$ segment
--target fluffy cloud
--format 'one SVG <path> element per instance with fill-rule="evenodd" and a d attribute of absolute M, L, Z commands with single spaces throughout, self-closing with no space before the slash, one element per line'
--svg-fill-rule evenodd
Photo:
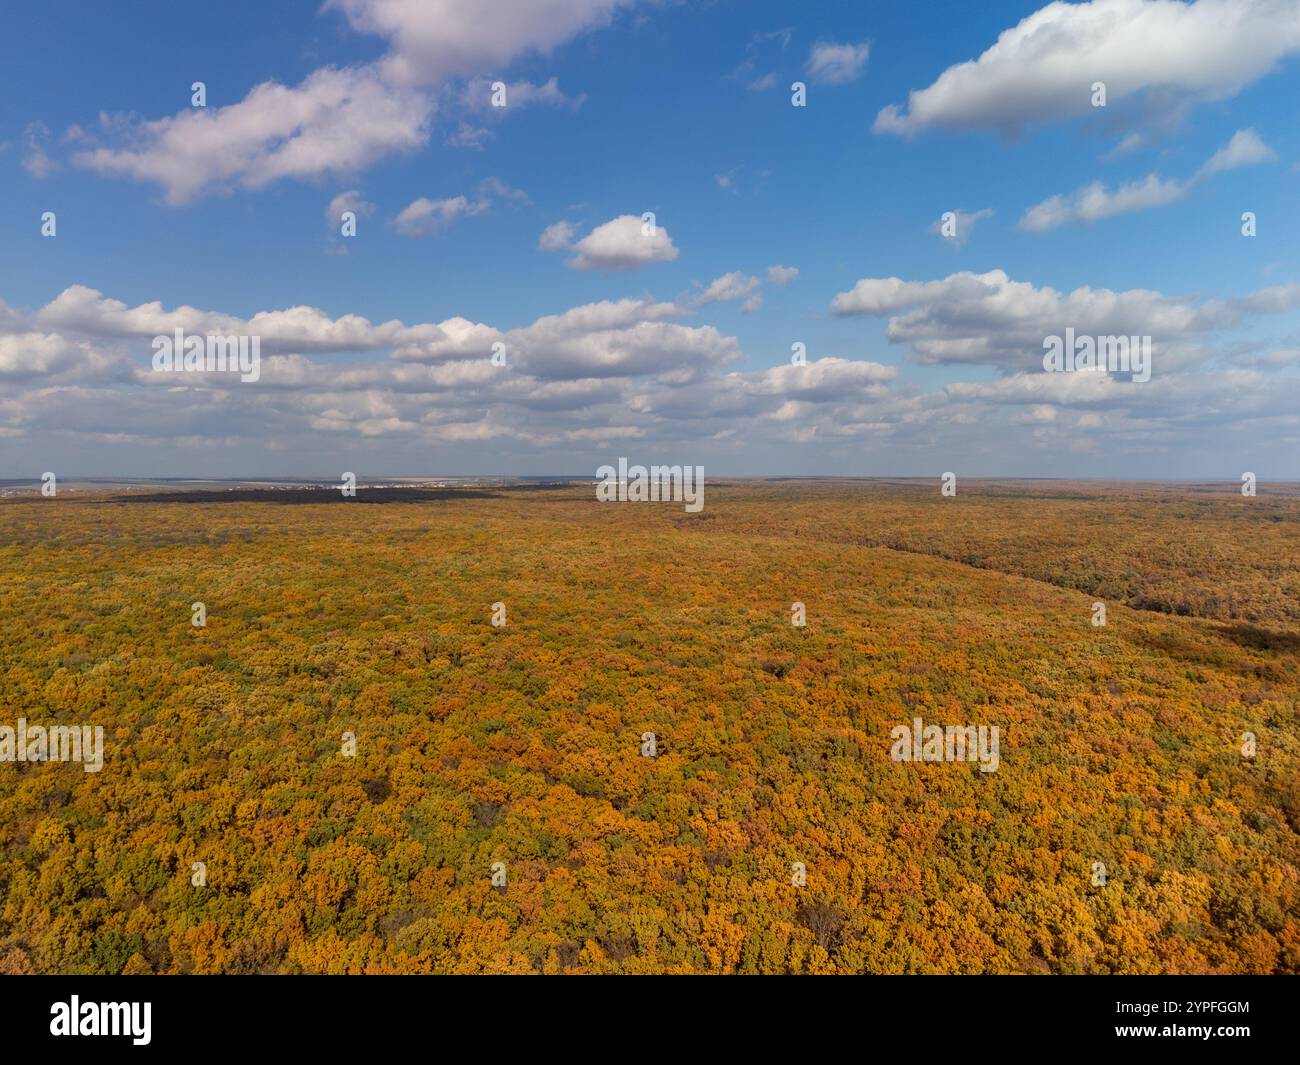
<path fill-rule="evenodd" d="M 538 245 L 540 249 L 551 251 L 567 249 L 571 246 L 576 235 L 575 227 L 571 223 L 562 220 L 548 226 L 539 237 Z"/>
<path fill-rule="evenodd" d="M 412 151 L 427 143 L 433 102 L 424 94 L 387 85 L 372 67 L 353 69 L 321 68 L 294 88 L 269 82 L 256 86 L 243 101 L 224 107 L 192 108 L 173 116 L 128 127 L 122 147 L 102 147 L 77 153 L 73 158 L 81 165 L 100 172 L 161 185 L 168 204 L 182 204 L 209 193 L 237 188 L 256 189 L 280 179 L 353 174 L 387 154 Z"/>
<path fill-rule="evenodd" d="M 492 352 L 494 343 L 502 339 L 503 334 L 495 328 L 457 316 L 436 324 L 405 331 L 393 344 L 391 354 L 394 359 L 418 362 L 438 362 L 453 358 L 484 358 Z"/>
<path fill-rule="evenodd" d="M 799 276 L 799 268 L 780 265 L 774 265 L 767 268 L 767 278 L 770 283 L 780 286 L 788 285 Z"/>
<path fill-rule="evenodd" d="M 646 299 L 622 299 L 596 302 L 573 308 L 561 314 L 546 316 L 537 320 L 527 328 L 528 335 L 534 340 L 548 342 L 577 334 L 620 329 L 644 322 L 669 320 L 680 316 L 682 312 L 674 303 L 657 302 Z"/>
<path fill-rule="evenodd" d="M 49 129 L 40 121 L 29 123 L 24 132 L 27 151 L 22 163 L 24 169 L 34 178 L 41 179 L 59 169 L 59 164 L 49 156 L 47 149 L 50 138 Z"/>
<path fill-rule="evenodd" d="M 397 320 L 376 324 L 356 314 L 332 318 L 318 308 L 303 306 L 260 312 L 247 319 L 182 305 L 167 311 L 158 300 L 132 307 L 85 286 L 73 285 L 36 313 L 32 322 L 40 328 L 92 338 L 151 340 L 179 329 L 188 334 L 239 334 L 260 337 L 262 352 L 355 352 L 391 349 L 410 359 L 422 351 L 431 359 L 464 349 L 465 319 L 453 318 L 441 324 L 430 323 L 408 326 Z M 490 351 L 490 342 L 497 335 L 479 334 L 488 341 L 479 351 Z"/>
<path fill-rule="evenodd" d="M 98 172 L 162 186 L 167 203 L 180 205 L 205 195 L 237 189 L 256 189 L 285 178 L 307 179 L 353 175 L 382 157 L 423 147 L 429 140 L 436 85 L 502 65 L 528 52 L 545 52 L 588 29 L 606 24 L 615 11 L 632 0 L 482 0 L 470 6 L 451 0 L 329 0 L 325 8 L 341 11 L 353 29 L 385 38 L 390 51 L 375 63 L 353 68 L 319 68 L 294 87 L 267 81 L 254 87 L 241 102 L 222 107 L 188 108 L 170 117 L 141 122 L 129 116 L 110 116 L 99 134 L 112 143 L 76 152 L 74 162 Z M 572 104 L 552 81 L 540 86 L 517 83 L 519 101 Z M 461 142 L 477 146 L 481 138 L 472 134 Z"/>
<path fill-rule="evenodd" d="M 494 138 L 495 134 L 490 130 L 474 126 L 464 120 L 460 120 L 456 131 L 445 138 L 445 143 L 451 146 L 465 148 L 476 151 L 482 151 L 486 142 Z"/>
<path fill-rule="evenodd" d="M 520 108 L 535 106 L 546 106 L 577 111 L 587 99 L 585 93 L 570 97 L 559 88 L 557 77 L 553 77 L 544 83 L 538 84 L 526 81 L 501 82 L 505 87 L 504 106 L 494 105 L 494 79 L 476 77 L 467 83 L 461 95 L 462 104 L 468 111 L 481 112 L 491 117 L 503 117 Z"/>
<path fill-rule="evenodd" d="M 1079 116 L 1091 110 L 1091 84 L 1103 81 L 1110 105 L 1138 94 L 1157 94 L 1172 100 L 1189 101 L 1223 98 L 1271 72 L 1281 59 L 1300 50 L 1300 0 L 1093 0 L 1087 3 L 1050 3 L 1007 30 L 979 58 L 947 68 L 930 87 L 911 92 L 906 106 L 890 105 L 879 111 L 874 128 L 881 133 L 912 134 L 927 128 L 1015 130 L 1027 124 Z"/>
<path fill-rule="evenodd" d="M 1263 142 L 1255 130 L 1251 128 L 1237 131 L 1226 146 L 1218 151 L 1206 162 L 1196 176 L 1201 177 L 1241 167 L 1275 161 L 1277 157 L 1275 152 Z"/>
<path fill-rule="evenodd" d="M 1237 300 L 1182 300 L 1148 290 L 1115 291 L 1084 286 L 1067 293 L 1013 280 L 1002 270 L 980 274 L 960 272 L 938 281 L 907 282 L 895 277 L 858 280 L 853 289 L 835 296 L 830 309 L 834 315 L 889 317 L 886 333 L 891 342 L 905 344 L 919 363 L 992 365 L 1007 371 L 1041 366 L 1043 339 L 1072 326 L 1079 335 L 1149 335 L 1161 355 L 1178 342 L 1188 347 L 1179 357 L 1185 362 L 1192 357 L 1191 344 L 1202 335 L 1235 326 L 1255 315 L 1289 311 L 1300 307 L 1300 285 L 1276 286 Z"/>
<path fill-rule="evenodd" d="M 488 210 L 489 204 L 484 200 L 470 202 L 464 195 L 436 201 L 421 197 L 411 203 L 394 219 L 394 227 L 401 235 L 414 238 L 426 237 L 445 229 L 460 217 L 478 214 Z"/>
<path fill-rule="evenodd" d="M 775 435 L 786 439 L 826 432 L 838 421 L 850 425 L 861 411 L 861 404 L 887 405 L 896 401 L 887 387 L 895 374 L 894 369 L 876 363 L 835 358 L 810 361 L 804 366 L 782 365 L 766 369 L 691 380 L 687 388 L 663 376 L 634 391 L 627 403 L 634 412 L 677 423 L 711 423 L 713 435 L 734 434 L 740 425 L 753 425 L 756 420 L 780 425 Z"/>
<path fill-rule="evenodd" d="M 586 30 L 606 25 L 618 9 L 630 6 L 633 0 L 478 0 L 470 5 L 457 0 L 328 0 L 324 8 L 341 11 L 355 30 L 380 36 L 388 42 L 390 51 L 383 61 L 384 76 L 397 83 L 422 84 L 478 74 L 485 69 L 502 66 L 525 53 L 546 53 Z"/>
<path fill-rule="evenodd" d="M 785 364 L 746 375 L 738 375 L 745 390 L 751 394 L 765 396 L 776 395 L 802 400 L 833 401 L 852 393 L 882 394 L 880 387 L 897 377 L 897 369 L 876 362 L 828 357 L 808 362 L 805 366 Z"/>
<path fill-rule="evenodd" d="M 258 335 L 264 354 L 293 353 L 264 375 L 269 385 L 297 384 L 313 365 L 296 353 L 385 352 L 397 363 L 443 363 L 456 360 L 480 360 L 474 373 L 491 377 L 493 343 L 506 343 L 510 364 L 540 379 L 621 377 L 692 367 L 703 369 L 728 363 L 740 356 L 738 343 L 709 326 L 688 327 L 672 321 L 687 312 L 676 304 L 642 299 L 604 301 L 576 307 L 560 315 L 545 316 L 525 327 L 504 331 L 457 316 L 438 323 L 405 324 L 397 320 L 376 324 L 357 314 L 332 318 L 319 308 L 303 306 L 260 312 L 247 319 L 186 306 L 167 309 L 156 301 L 131 307 L 84 286 L 71 286 L 26 322 L 14 318 L 1 336 L 40 362 L 69 361 L 72 349 L 54 346 L 66 336 L 144 342 L 134 348 L 145 351 L 154 337 L 182 329 L 186 334 Z M 393 382 L 388 368 L 376 379 L 374 363 L 350 371 L 349 384 Z M 412 367 L 400 381 L 405 386 L 442 379 Z"/>
<path fill-rule="evenodd" d="M 333 233 L 337 233 L 342 223 L 342 216 L 344 212 L 352 211 L 358 218 L 371 216 L 375 209 L 373 204 L 364 200 L 358 190 L 350 190 L 340 193 L 332 198 L 325 211 L 325 220 L 327 228 Z"/>
<path fill-rule="evenodd" d="M 526 329 L 507 337 L 517 342 L 520 352 L 520 366 L 539 377 L 610 376 L 635 376 L 656 373 L 677 367 L 700 368 L 727 362 L 739 357 L 739 345 L 734 339 L 723 335 L 711 326 L 691 327 L 665 322 L 644 322 L 620 329 L 573 335 L 551 343 L 533 343 Z"/>
<path fill-rule="evenodd" d="M 1027 209 L 1018 224 L 1021 229 L 1036 232 L 1046 231 L 1070 222 L 1091 223 L 1116 215 L 1165 206 L 1183 199 L 1200 180 L 1217 173 L 1276 160 L 1276 154 L 1260 138 L 1253 128 L 1239 131 L 1187 181 L 1166 180 L 1153 173 L 1142 180 L 1126 184 L 1113 191 L 1100 182 L 1095 182 L 1067 196 L 1057 195 Z"/>
<path fill-rule="evenodd" d="M 1092 223 L 1115 215 L 1164 206 L 1183 199 L 1188 187 L 1177 181 L 1162 179 L 1152 173 L 1142 180 L 1123 185 L 1112 191 L 1099 181 L 1082 188 L 1067 196 L 1057 195 L 1027 209 L 1018 224 L 1021 229 L 1033 232 L 1043 232 L 1071 222 Z"/>
<path fill-rule="evenodd" d="M 715 279 L 691 301 L 696 306 L 703 306 L 715 302 L 748 300 L 755 295 L 761 283 L 757 277 L 749 276 L 734 270 Z"/>
<path fill-rule="evenodd" d="M 396 441 L 392 446 L 468 443 L 582 449 L 621 439 L 658 439 L 682 434 L 727 439 L 745 422 L 762 422 L 783 438 L 807 434 L 813 421 L 825 428 L 839 421 L 829 408 L 886 403 L 894 369 L 851 359 L 824 359 L 805 365 L 724 374 L 742 355 L 738 342 L 708 325 L 687 325 L 677 320 L 690 311 L 678 303 L 641 298 L 595 302 L 504 331 L 456 316 L 438 323 L 374 323 L 359 314 L 333 318 L 316 307 L 260 311 L 247 319 L 187 306 L 168 308 L 156 301 L 133 306 L 76 285 L 28 317 L 0 304 L 0 433 L 15 437 L 55 431 L 114 447 L 157 439 L 181 450 L 233 435 L 269 447 L 297 446 L 310 439 L 315 449 L 336 449 L 341 441 Z M 158 374 L 150 368 L 150 338 L 178 327 L 195 334 L 211 331 L 255 333 L 263 338 L 261 376 L 253 383 L 227 373 Z M 492 364 L 492 344 L 504 342 L 508 365 Z M 319 356 L 353 350 L 363 358 L 345 363 Z M 706 428 L 711 410 L 725 422 Z"/>
<path fill-rule="evenodd" d="M 812 47 L 805 67 L 808 77 L 815 82 L 834 85 L 850 83 L 861 76 L 869 55 L 869 44 L 840 44 L 819 40 Z"/>
<path fill-rule="evenodd" d="M 476 198 L 472 200 L 463 195 L 437 200 L 420 197 L 403 209 L 393 221 L 394 228 L 401 235 L 413 238 L 424 238 L 444 230 L 462 217 L 470 217 L 486 212 L 496 200 L 514 203 L 529 203 L 529 198 L 525 193 L 494 177 L 489 177 L 479 184 Z"/>
<path fill-rule="evenodd" d="M 712 327 L 685 327 L 670 320 L 684 313 L 676 304 L 639 300 L 604 301 L 575 308 L 562 315 L 542 317 L 528 327 L 508 332 L 505 338 L 512 361 L 539 378 L 599 378 L 660 373 L 685 367 L 701 369 L 724 364 L 739 357 L 739 347 L 734 338 L 725 337 Z"/>
<path fill-rule="evenodd" d="M 455 316 L 436 323 L 374 322 L 356 313 L 333 317 L 317 307 L 292 307 L 239 316 L 154 301 L 131 306 L 79 285 L 67 289 L 35 314 L 23 315 L 0 302 L 0 434 L 27 454 L 82 457 L 173 456 L 175 473 L 197 473 L 214 454 L 241 468 L 279 454 L 301 455 L 304 463 L 416 469 L 435 447 L 442 461 L 467 470 L 476 462 L 543 463 L 551 468 L 583 469 L 604 446 L 631 439 L 650 452 L 686 449 L 695 455 L 779 456 L 791 445 L 815 444 L 817 459 L 855 464 L 878 443 L 891 470 L 939 468 L 948 455 L 986 455 L 997 446 L 1008 461 L 1046 445 L 1074 455 L 1099 436 L 1123 446 L 1123 461 L 1110 473 L 1124 475 L 1136 455 L 1185 453 L 1228 429 L 1263 426 L 1285 448 L 1300 435 L 1300 380 L 1288 355 L 1204 367 L 1190 359 L 1175 367 L 1157 351 L 1157 373 L 1141 388 L 1100 375 L 1041 373 L 1041 338 L 1068 325 L 1096 333 L 1150 332 L 1174 345 L 1199 345 L 1228 327 L 1252 325 L 1254 316 L 1300 309 L 1300 284 L 1276 285 L 1237 299 L 1180 299 L 1149 291 L 1082 288 L 1062 293 L 993 271 L 920 282 L 866 278 L 836 299 L 835 313 L 888 316 L 887 336 L 924 362 L 990 364 L 1002 371 L 994 380 L 952 381 L 928 393 L 900 381 L 898 368 L 866 359 L 832 357 L 755 369 L 742 367 L 740 344 L 709 325 L 684 324 L 692 309 L 678 302 L 639 298 L 593 302 L 513 328 L 500 328 Z M 257 331 L 264 339 L 261 378 L 245 384 L 234 374 L 157 374 L 149 367 L 149 338 L 178 325 L 189 331 Z M 494 365 L 489 356 L 494 342 L 504 342 L 508 365 Z"/>
<path fill-rule="evenodd" d="M 497 177 L 486 177 L 478 186 L 478 195 L 490 201 L 500 201 L 515 205 L 525 205 L 531 202 L 529 196 L 522 190 L 511 186 Z"/>
<path fill-rule="evenodd" d="M 88 335 L 107 338 L 152 337 L 180 328 L 187 332 L 233 333 L 239 330 L 243 324 L 237 317 L 217 314 L 184 305 L 167 312 L 157 300 L 129 308 L 124 302 L 104 297 L 99 291 L 80 285 L 74 285 L 67 288 L 35 315 L 35 322 L 41 326 Z"/>
<path fill-rule="evenodd" d="M 949 212 L 953 217 L 949 220 L 942 215 L 932 226 L 930 231 L 939 235 L 955 247 L 962 247 L 973 235 L 978 222 L 995 214 L 991 208 L 987 208 L 974 211 L 968 211 L 960 209 Z"/>
<path fill-rule="evenodd" d="M 0 334 L 0 381 L 50 381 L 66 379 L 103 380 L 125 376 L 129 371 L 129 363 L 99 352 L 90 344 L 75 341 L 57 334 L 32 330 Z"/>
<path fill-rule="evenodd" d="M 623 215 L 597 227 L 576 243 L 571 243 L 575 231 L 566 223 L 558 223 L 549 227 L 542 235 L 540 246 L 548 250 L 572 249 L 574 253 L 565 264 L 574 269 L 616 271 L 634 270 L 653 263 L 674 261 L 679 253 L 664 227 L 659 225 L 650 226 L 637 216 Z"/>

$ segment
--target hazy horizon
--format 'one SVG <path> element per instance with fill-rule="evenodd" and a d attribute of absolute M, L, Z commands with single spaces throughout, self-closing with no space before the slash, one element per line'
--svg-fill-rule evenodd
<path fill-rule="evenodd" d="M 136 475 L 102 474 L 80 475 L 74 474 L 59 477 L 59 487 L 79 483 L 199 483 L 286 484 L 316 486 L 333 486 L 339 481 L 339 475 L 267 474 L 212 477 L 199 475 Z M 496 472 L 476 473 L 372 473 L 359 470 L 353 471 L 358 481 L 385 482 L 424 480 L 490 480 L 584 482 L 596 479 L 594 473 L 564 473 L 520 474 Z M 1220 484 L 1236 488 L 1241 484 L 1240 479 L 1227 477 L 1170 477 L 1164 478 L 967 475 L 960 481 L 979 483 L 1015 482 L 1046 482 L 1100 484 Z M 879 481 L 940 482 L 940 475 L 812 473 L 808 474 L 706 472 L 706 481 L 720 480 L 745 481 L 779 480 Z M 41 485 L 40 477 L 25 478 L 0 478 L 0 485 Z M 1300 478 L 1274 478 L 1258 477 L 1255 483 L 1281 485 L 1300 484 Z"/>

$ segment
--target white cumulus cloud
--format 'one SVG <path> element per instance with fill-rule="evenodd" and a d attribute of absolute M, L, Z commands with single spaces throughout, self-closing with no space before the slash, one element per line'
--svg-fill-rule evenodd
<path fill-rule="evenodd" d="M 572 245 L 573 256 L 565 263 L 573 269 L 615 271 L 635 270 L 654 263 L 675 261 L 680 254 L 663 225 L 645 223 L 638 216 L 624 215 L 596 227 L 592 231 Z M 556 231 L 551 237 L 557 239 L 562 231 Z M 547 234 L 556 228 L 551 226 Z"/>
<path fill-rule="evenodd" d="M 1141 93 L 1156 93 L 1179 103 L 1224 98 L 1271 72 L 1283 58 L 1300 51 L 1300 0 L 1093 0 L 1087 3 L 1051 2 L 1000 34 L 996 42 L 977 58 L 949 67 L 928 87 L 910 92 L 906 105 L 891 104 L 880 111 L 873 126 L 878 133 L 912 134 L 928 128 L 1014 130 L 1029 124 L 1080 116 L 1092 110 L 1091 85 L 1104 82 L 1109 106 Z"/>

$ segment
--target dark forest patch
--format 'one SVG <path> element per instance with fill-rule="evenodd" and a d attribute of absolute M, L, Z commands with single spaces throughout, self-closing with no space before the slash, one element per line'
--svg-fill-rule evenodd
<path fill-rule="evenodd" d="M 434 501 L 499 498 L 499 493 L 476 489 L 442 488 L 386 488 L 357 488 L 355 497 L 345 497 L 339 488 L 283 489 L 244 489 L 174 492 L 143 495 L 135 494 L 114 497 L 108 502 L 139 503 L 196 503 L 201 504 L 254 502 L 299 505 L 342 503 L 414 503 Z"/>

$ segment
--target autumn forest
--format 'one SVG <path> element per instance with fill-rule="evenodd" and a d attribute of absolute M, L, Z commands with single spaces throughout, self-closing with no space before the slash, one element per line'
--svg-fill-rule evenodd
<path fill-rule="evenodd" d="M 0 724 L 103 726 L 103 769 L 52 761 L 0 761 L 0 972 L 29 973 L 1300 973 L 1300 493 L 1269 484 L 1247 499 L 1234 486 L 970 482 L 944 497 L 937 481 L 711 481 L 699 514 L 670 503 L 597 503 L 588 484 L 392 491 L 76 492 L 0 500 Z M 969 760 L 899 760 L 891 736 L 914 723 L 998 728 L 997 769 Z"/>

